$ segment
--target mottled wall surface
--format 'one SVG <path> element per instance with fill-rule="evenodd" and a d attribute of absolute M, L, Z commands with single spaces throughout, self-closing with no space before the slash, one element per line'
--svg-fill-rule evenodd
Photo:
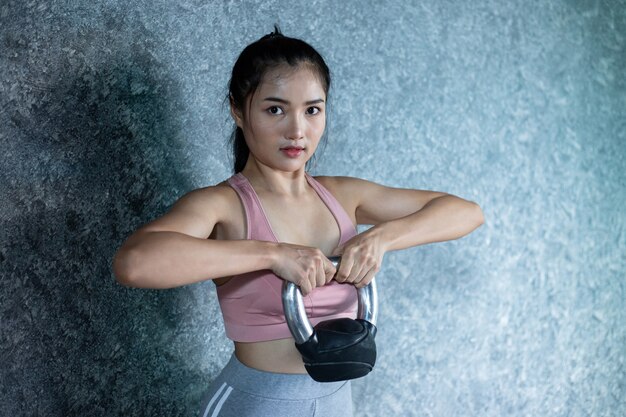
<path fill-rule="evenodd" d="M 389 254 L 379 278 L 381 313 L 378 366 L 370 376 L 354 383 L 355 408 L 358 416 L 626 416 L 626 3 L 622 1 L 280 1 L 76 1 L 2 1 L 0 5 L 0 315 L 0 416 L 97 416 L 190 416 L 196 413 L 204 390 L 227 360 L 232 347 L 225 337 L 213 285 L 207 282 L 165 291 L 129 289 L 114 283 L 110 259 L 126 237 L 139 226 L 164 213 L 176 199 L 192 189 L 219 182 L 231 174 L 227 140 L 231 127 L 224 101 L 229 71 L 242 47 L 266 33 L 278 22 L 286 34 L 306 39 L 323 53 L 333 73 L 328 145 L 314 173 L 359 176 L 389 185 L 445 191 L 480 203 L 487 223 L 469 237 Z"/>

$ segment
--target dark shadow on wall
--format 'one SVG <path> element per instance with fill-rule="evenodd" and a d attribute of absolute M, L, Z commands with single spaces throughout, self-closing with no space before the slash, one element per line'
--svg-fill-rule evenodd
<path fill-rule="evenodd" d="M 67 53 L 44 73 L 32 68 L 19 75 L 16 81 L 24 94 L 7 105 L 5 129 L 13 141 L 18 141 L 11 160 L 3 163 L 5 174 L 11 180 L 4 184 L 4 207 L 1 222 L 3 246 L 0 256 L 3 283 L 0 295 L 2 365 L 0 371 L 0 391 L 5 399 L 0 406 L 0 415 L 92 416 L 135 415 L 189 415 L 187 387 L 205 378 L 195 367 L 186 346 L 201 346 L 200 336 L 181 335 L 181 311 L 192 310 L 196 301 L 189 286 L 166 291 L 128 289 L 114 282 L 110 264 L 115 251 L 133 230 L 167 211 L 174 200 L 193 188 L 189 181 L 176 172 L 186 162 L 180 141 L 184 108 L 178 84 L 150 52 L 150 40 L 143 38 L 127 50 L 105 51 L 104 64 L 94 69 L 87 60 Z M 74 50 L 87 51 L 99 33 L 83 31 L 80 38 L 66 40 Z M 16 37 L 3 43 L 17 49 L 26 47 Z M 13 63 L 16 68 L 25 68 L 19 61 Z"/>

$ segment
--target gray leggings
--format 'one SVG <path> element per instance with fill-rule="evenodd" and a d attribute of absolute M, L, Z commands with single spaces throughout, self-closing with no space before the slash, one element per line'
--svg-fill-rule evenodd
<path fill-rule="evenodd" d="M 353 417 L 352 406 L 351 386 L 349 381 L 326 383 L 315 382 L 308 374 L 284 374 L 261 371 L 243 365 L 233 354 L 227 365 L 213 382 L 202 403 L 200 417 L 245 417 L 249 416 L 260 417 Z"/>

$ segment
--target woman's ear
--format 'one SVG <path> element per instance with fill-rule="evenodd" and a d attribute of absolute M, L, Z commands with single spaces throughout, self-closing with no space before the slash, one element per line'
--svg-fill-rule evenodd
<path fill-rule="evenodd" d="M 232 117 L 236 124 L 239 128 L 243 128 L 243 119 L 241 111 L 235 106 L 234 101 L 232 95 L 231 95 L 229 100 L 230 102 L 230 112 Z"/>

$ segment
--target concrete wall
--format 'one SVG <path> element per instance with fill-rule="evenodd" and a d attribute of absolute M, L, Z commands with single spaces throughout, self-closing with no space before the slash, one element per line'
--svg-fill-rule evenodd
<path fill-rule="evenodd" d="M 313 173 L 362 177 L 389 185 L 445 191 L 480 203 L 487 223 L 469 237 L 389 254 L 379 280 L 381 308 L 378 367 L 370 376 L 354 383 L 355 410 L 358 416 L 622 416 L 626 414 L 626 112 L 626 5 L 624 1 L 272 1 L 16 1 L 5 0 L 0 3 L 0 384 L 2 416 L 94 416 L 195 416 L 202 394 L 228 358 L 232 347 L 225 337 L 213 285 L 207 282 L 166 291 L 127 289 L 115 283 L 110 267 L 113 253 L 133 230 L 163 213 L 187 191 L 221 181 L 232 173 L 227 138 L 232 127 L 224 101 L 229 72 L 242 47 L 280 25 L 285 34 L 306 39 L 324 55 L 333 73 L 328 144 Z"/>

